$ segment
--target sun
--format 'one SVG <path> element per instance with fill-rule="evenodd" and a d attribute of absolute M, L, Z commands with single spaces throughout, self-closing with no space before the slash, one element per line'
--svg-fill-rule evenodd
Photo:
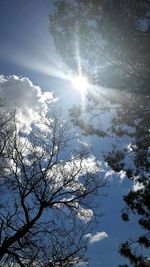
<path fill-rule="evenodd" d="M 86 77 L 82 76 L 77 76 L 72 79 L 72 83 L 75 89 L 76 89 L 81 92 L 85 92 L 88 86 L 88 81 Z"/>

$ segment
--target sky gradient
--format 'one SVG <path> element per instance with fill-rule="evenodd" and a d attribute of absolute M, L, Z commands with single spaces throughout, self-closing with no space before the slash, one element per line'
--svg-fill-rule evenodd
<path fill-rule="evenodd" d="M 61 106 L 65 116 L 68 117 L 68 110 L 71 106 L 80 102 L 80 94 L 73 89 L 71 82 L 67 79 L 67 75 L 64 71 L 62 62 L 59 56 L 56 52 L 50 35 L 48 31 L 48 14 L 53 11 L 52 0 L 1 0 L 0 15 L 0 75 L 8 76 L 13 75 L 21 77 L 26 77 L 32 82 L 34 86 L 39 86 L 43 94 L 46 91 L 50 92 L 53 91 L 55 97 L 59 97 L 58 105 Z M 134 219 L 127 223 L 122 222 L 120 218 L 121 209 L 123 205 L 122 195 L 125 195 L 129 189 L 129 182 L 125 179 L 121 183 L 119 177 L 113 176 L 107 187 L 103 191 L 108 195 L 101 198 L 99 208 L 104 215 L 100 219 L 95 230 L 95 234 L 101 232 L 105 232 L 103 240 L 100 235 L 95 237 L 94 241 L 89 242 L 88 254 L 90 267 L 115 267 L 120 264 L 126 261 L 118 255 L 118 251 L 119 243 L 130 238 L 131 232 L 133 238 L 138 232 L 138 228 L 136 224 L 134 226 Z M 93 144 L 93 152 L 98 160 L 102 160 L 102 150 L 109 150 L 110 140 L 101 140 L 96 137 L 92 137 L 87 140 Z M 9 102 L 13 101 L 14 94 L 12 86 L 9 82 Z M 26 87 L 20 92 L 18 87 L 18 98 L 23 96 L 26 97 L 25 91 Z M 24 101 L 29 101 L 28 97 Z M 32 88 L 28 87 L 29 91 Z M 18 86 L 22 84 L 20 82 Z M 15 86 L 14 80 L 13 85 Z"/>

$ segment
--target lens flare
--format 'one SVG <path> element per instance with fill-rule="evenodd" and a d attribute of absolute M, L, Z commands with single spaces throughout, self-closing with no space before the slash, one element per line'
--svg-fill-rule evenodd
<path fill-rule="evenodd" d="M 81 92 L 85 92 L 88 86 L 88 81 L 86 77 L 82 76 L 76 76 L 78 77 L 74 77 L 72 80 L 72 83 L 75 89 L 76 89 Z"/>

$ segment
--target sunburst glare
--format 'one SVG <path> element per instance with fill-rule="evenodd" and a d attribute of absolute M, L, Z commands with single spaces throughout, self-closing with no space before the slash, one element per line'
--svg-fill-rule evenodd
<path fill-rule="evenodd" d="M 72 83 L 75 89 L 76 89 L 82 93 L 86 91 L 88 86 L 88 81 L 86 77 L 80 75 L 78 76 L 77 76 L 72 79 Z"/>

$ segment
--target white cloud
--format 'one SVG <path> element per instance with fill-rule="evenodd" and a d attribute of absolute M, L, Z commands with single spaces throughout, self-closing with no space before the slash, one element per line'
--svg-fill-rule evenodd
<path fill-rule="evenodd" d="M 106 170 L 105 178 L 109 181 L 111 181 L 112 180 L 115 173 L 112 169 L 108 170 L 109 171 Z"/>
<path fill-rule="evenodd" d="M 66 187 L 65 186 L 66 191 L 72 192 L 79 190 L 79 194 L 83 192 L 83 194 L 86 189 L 82 183 L 79 179 L 82 176 L 87 174 L 87 173 L 91 174 L 95 174 L 99 173 L 100 169 L 99 162 L 98 163 L 92 155 L 91 157 L 82 160 L 80 159 L 76 159 L 72 158 L 71 161 L 67 162 L 62 161 L 60 162 L 49 171 L 51 172 L 47 172 L 48 177 L 47 177 L 51 182 L 50 186 L 53 191 L 55 191 L 62 187 L 64 183 L 68 178 L 68 183 Z M 93 215 L 93 211 L 90 209 L 86 209 L 80 206 L 78 202 L 70 202 L 69 204 L 70 198 L 62 198 L 61 200 L 62 204 L 56 205 L 54 207 L 59 208 L 63 207 L 63 203 L 64 201 L 68 201 L 68 206 L 76 208 L 77 212 L 76 216 L 81 220 L 87 222 L 88 222 L 92 219 Z"/>
<path fill-rule="evenodd" d="M 133 191 L 135 191 L 135 192 L 144 188 L 144 187 L 143 183 L 139 183 L 138 181 L 140 177 L 139 176 L 135 176 L 134 178 L 133 185 Z M 149 174 L 148 173 L 148 175 L 149 175 Z"/>
<path fill-rule="evenodd" d="M 133 191 L 137 192 L 135 191 L 141 190 L 144 186 L 142 184 L 135 181 L 134 180 Z"/>
<path fill-rule="evenodd" d="M 61 187 L 66 179 L 69 179 L 70 181 L 66 187 L 67 190 L 74 191 L 80 189 L 78 190 L 84 191 L 84 187 L 82 183 L 80 183 L 79 178 L 82 176 L 88 174 L 86 173 L 93 174 L 98 174 L 100 171 L 100 162 L 96 161 L 95 157 L 91 155 L 91 156 L 87 158 L 82 160 L 79 158 L 73 158 L 72 156 L 72 159 L 68 161 L 61 161 L 56 165 L 51 168 L 50 172 L 47 172 L 48 178 L 54 183 L 51 183 L 51 187 L 54 191 L 58 189 L 58 186 Z M 74 177 L 74 179 L 71 178 Z"/>
<path fill-rule="evenodd" d="M 93 216 L 93 211 L 90 209 L 85 209 L 80 206 L 79 205 L 78 210 L 77 217 L 81 220 L 85 221 L 83 222 L 87 222 L 91 221 L 91 220 Z"/>
<path fill-rule="evenodd" d="M 23 125 L 20 125 L 25 127 L 25 126 L 29 128 L 31 122 L 34 121 L 38 120 L 40 114 L 44 114 L 47 112 L 48 108 L 48 103 L 50 103 L 54 101 L 53 93 L 51 92 L 45 92 L 43 93 L 40 87 L 33 84 L 31 80 L 25 77 L 19 77 L 14 75 L 5 77 L 2 75 L 0 75 L 0 94 L 1 98 L 5 100 L 8 108 L 9 108 L 11 112 L 12 110 L 17 109 L 17 121 Z"/>
<path fill-rule="evenodd" d="M 122 182 L 126 176 L 126 172 L 122 170 L 118 173 L 119 179 L 120 177 L 120 182 Z"/>
<path fill-rule="evenodd" d="M 90 148 L 91 146 L 92 145 L 88 143 L 84 141 L 83 141 L 78 138 L 78 140 L 77 140 L 80 145 L 86 148 Z"/>
<path fill-rule="evenodd" d="M 104 169 L 105 175 L 105 179 L 108 179 L 106 180 L 111 181 L 116 178 L 119 178 L 119 181 L 120 183 L 124 181 L 122 180 L 124 180 L 126 176 L 126 172 L 122 170 L 119 172 L 115 172 L 115 171 L 111 169 L 106 165 L 106 169 Z"/>
<path fill-rule="evenodd" d="M 84 267 L 88 266 L 88 263 L 86 262 L 82 262 L 84 261 L 81 262 L 77 264 L 76 263 L 76 267 Z"/>
<path fill-rule="evenodd" d="M 93 235 L 90 233 L 86 234 L 85 237 L 86 238 L 88 239 L 89 243 L 93 244 L 94 243 L 100 241 L 105 238 L 108 237 L 107 233 L 103 231 L 104 232 L 98 232 L 94 235 Z"/>

